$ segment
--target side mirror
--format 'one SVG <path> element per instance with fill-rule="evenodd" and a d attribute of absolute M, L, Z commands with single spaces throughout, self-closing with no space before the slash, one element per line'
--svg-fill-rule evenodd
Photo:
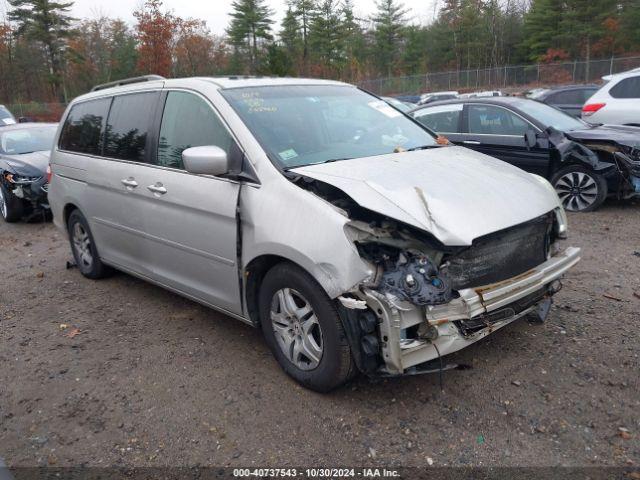
<path fill-rule="evenodd" d="M 535 148 L 533 147 L 537 146 L 538 141 L 537 137 L 536 132 L 532 130 L 528 130 L 524 135 L 525 142 L 527 146 L 528 149 Z"/>
<path fill-rule="evenodd" d="M 185 168 L 189 173 L 198 174 L 205 174 L 219 176 L 229 172 L 229 164 L 227 154 L 224 150 L 216 146 L 199 146 L 185 149 L 182 153 L 182 158 Z"/>

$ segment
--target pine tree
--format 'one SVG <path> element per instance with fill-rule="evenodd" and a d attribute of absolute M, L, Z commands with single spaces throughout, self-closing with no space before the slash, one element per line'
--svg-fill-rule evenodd
<path fill-rule="evenodd" d="M 279 35 L 282 45 L 293 64 L 297 63 L 297 62 L 302 50 L 302 41 L 301 26 L 297 17 L 291 7 L 289 7 L 282 21 L 281 28 Z"/>
<path fill-rule="evenodd" d="M 375 30 L 375 38 L 376 56 L 380 71 L 385 73 L 390 77 L 400 57 L 400 43 L 403 37 L 404 28 L 406 23 L 405 16 L 408 12 L 402 4 L 396 3 L 396 0 L 380 0 L 376 2 L 377 12 L 372 18 Z"/>
<path fill-rule="evenodd" d="M 264 0 L 235 0 L 232 4 L 231 22 L 227 31 L 231 42 L 236 50 L 236 54 L 248 54 L 249 58 L 249 69 L 250 73 L 256 73 L 260 67 L 260 58 L 265 41 L 272 39 L 271 30 L 271 25 L 273 22 L 270 17 L 273 13 L 266 5 Z"/>
<path fill-rule="evenodd" d="M 317 6 L 316 4 L 316 0 L 289 0 L 289 6 L 292 8 L 300 23 L 302 36 L 303 48 L 302 56 L 303 70 L 303 75 L 308 75 L 309 61 L 309 34 L 311 21 Z"/>
<path fill-rule="evenodd" d="M 309 30 L 309 45 L 313 53 L 313 58 L 316 62 L 319 70 L 317 73 L 334 76 L 339 72 L 346 62 L 343 25 L 341 15 L 341 9 L 338 4 L 337 0 L 322 0 L 315 11 L 311 19 Z"/>
<path fill-rule="evenodd" d="M 560 32 L 560 23 L 562 8 L 561 0 L 533 0 L 530 10 L 524 15 L 524 39 L 522 46 L 530 60 L 537 61 L 551 48 L 557 48 L 558 44 L 557 40 Z"/>
<path fill-rule="evenodd" d="M 7 0 L 12 8 L 8 15 L 9 19 L 17 24 L 17 34 L 26 38 L 31 41 L 42 44 L 46 51 L 49 65 L 50 81 L 53 96 L 60 97 L 60 87 L 63 83 L 62 70 L 62 60 L 65 43 L 71 32 L 72 17 L 68 15 L 69 9 L 73 6 L 73 2 L 59 2 L 48 0 Z M 63 91 L 63 101 L 66 96 Z"/>

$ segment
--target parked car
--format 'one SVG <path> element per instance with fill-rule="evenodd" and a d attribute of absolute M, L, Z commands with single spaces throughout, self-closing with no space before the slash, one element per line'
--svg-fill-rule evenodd
<path fill-rule="evenodd" d="M 52 181 L 49 195 L 55 223 L 67 235 L 80 272 L 92 280 L 105 276 L 111 266 L 157 284 L 255 326 L 261 326 L 265 339 L 282 368 L 292 377 L 309 388 L 325 392 L 345 382 L 359 370 L 371 375 L 399 375 L 433 369 L 428 362 L 467 346 L 520 317 L 534 313 L 544 318 L 562 275 L 579 260 L 579 248 L 560 249 L 555 240 L 566 235 L 566 218 L 556 193 L 547 181 L 481 154 L 459 147 L 438 145 L 432 133 L 381 100 L 353 86 L 333 81 L 272 78 L 203 78 L 167 80 L 153 77 L 105 85 L 71 102 L 51 156 Z"/>
<path fill-rule="evenodd" d="M 382 99 L 392 106 L 403 112 L 407 112 L 410 110 L 414 109 L 417 105 L 409 103 L 408 102 L 404 102 L 392 97 L 381 97 Z"/>
<path fill-rule="evenodd" d="M 394 98 L 400 101 L 415 105 L 419 103 L 421 96 L 419 95 L 396 95 Z"/>
<path fill-rule="evenodd" d="M 48 212 L 47 193 L 47 171 L 50 154 L 58 124 L 30 123 L 23 123 L 4 127 L 0 131 L 0 212 L 5 222 L 15 222 L 28 215 L 35 215 Z"/>
<path fill-rule="evenodd" d="M 457 94 L 457 98 L 473 98 L 494 97 L 499 97 L 504 95 L 501 91 L 496 90 L 494 91 L 480 91 L 461 94 Z"/>
<path fill-rule="evenodd" d="M 560 87 L 547 89 L 532 95 L 528 97 L 545 103 L 561 110 L 570 115 L 577 117 L 581 117 L 582 108 L 587 100 L 599 89 L 599 85 L 569 85 Z"/>
<path fill-rule="evenodd" d="M 439 101 L 453 99 L 458 97 L 459 93 L 456 91 L 443 91 L 441 92 L 434 92 L 422 94 L 418 103 L 418 105 L 423 105 Z"/>
<path fill-rule="evenodd" d="M 447 137 L 451 142 L 494 157 L 550 180 L 562 201 L 564 208 L 571 211 L 592 211 L 599 207 L 608 195 L 624 198 L 640 195 L 640 129 L 635 127 L 595 126 L 586 123 L 546 104 L 529 99 L 510 97 L 447 101 L 414 110 L 408 113 L 425 126 Z"/>
<path fill-rule="evenodd" d="M 600 124 L 611 124 L 640 126 L 640 67 L 627 72 L 603 77 L 605 83 L 586 103 L 582 109 L 582 118 L 589 123 Z"/>
<path fill-rule="evenodd" d="M 15 118 L 11 112 L 3 105 L 0 105 L 0 127 L 2 127 L 8 125 L 12 125 L 16 123 L 17 123 Z"/>

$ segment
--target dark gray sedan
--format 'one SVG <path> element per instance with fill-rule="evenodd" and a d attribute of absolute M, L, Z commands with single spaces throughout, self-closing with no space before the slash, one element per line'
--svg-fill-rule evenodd
<path fill-rule="evenodd" d="M 47 199 L 47 171 L 50 153 L 57 128 L 57 124 L 38 123 L 24 123 L 3 127 L 0 131 L 0 212 L 5 222 L 15 222 L 26 216 L 38 215 L 42 213 L 46 214 L 49 210 Z"/>

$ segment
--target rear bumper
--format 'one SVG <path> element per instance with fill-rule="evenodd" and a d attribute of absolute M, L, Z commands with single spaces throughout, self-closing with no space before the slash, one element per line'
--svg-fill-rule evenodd
<path fill-rule="evenodd" d="M 447 304 L 427 307 L 425 311 L 418 308 L 402 309 L 390 306 L 378 294 L 369 295 L 368 303 L 377 309 L 381 309 L 386 317 L 381 326 L 381 336 L 384 341 L 383 354 L 386 374 L 397 375 L 411 372 L 412 367 L 465 348 L 515 320 L 536 310 L 539 304 L 548 299 L 554 292 L 549 286 L 559 279 L 580 260 L 580 248 L 570 247 L 538 266 L 522 274 L 507 280 L 485 286 L 460 290 L 460 296 Z M 407 329 L 424 323 L 437 329 L 437 338 L 430 340 L 418 338 L 407 338 Z M 473 320 L 476 327 L 471 333 L 463 331 L 461 327 L 465 320 Z"/>

